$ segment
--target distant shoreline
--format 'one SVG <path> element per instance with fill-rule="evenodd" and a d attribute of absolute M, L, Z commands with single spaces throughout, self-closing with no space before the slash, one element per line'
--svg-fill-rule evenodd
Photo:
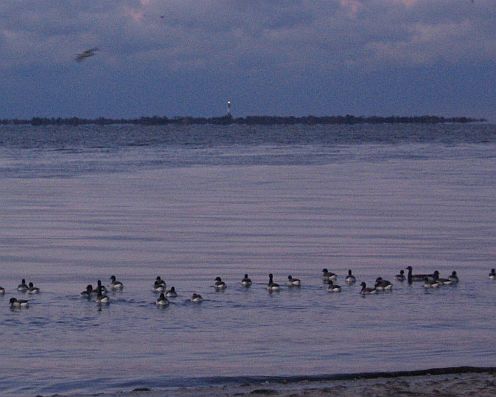
<path fill-rule="evenodd" d="M 452 123 L 474 123 L 487 122 L 487 120 L 467 117 L 446 117 L 429 115 L 419 116 L 372 116 L 368 117 L 348 115 L 342 116 L 259 116 L 235 117 L 228 115 L 220 117 L 189 117 L 191 116 L 169 118 L 165 116 L 144 117 L 127 119 L 117 119 L 101 117 L 94 119 L 89 119 L 76 117 L 64 118 L 56 118 L 34 117 L 30 119 L 0 119 L 0 125 L 31 125 L 35 126 L 52 125 L 114 125 L 118 124 L 145 125 L 256 125 L 292 125 L 296 124 L 313 125 L 374 124 L 429 124 Z"/>

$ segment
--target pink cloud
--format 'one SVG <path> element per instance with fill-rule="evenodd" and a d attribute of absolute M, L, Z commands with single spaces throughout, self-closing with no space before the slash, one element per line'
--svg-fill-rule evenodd
<path fill-rule="evenodd" d="M 362 8 L 364 7 L 361 0 L 340 0 L 340 3 L 341 7 L 347 10 L 351 16 L 355 17 Z"/>

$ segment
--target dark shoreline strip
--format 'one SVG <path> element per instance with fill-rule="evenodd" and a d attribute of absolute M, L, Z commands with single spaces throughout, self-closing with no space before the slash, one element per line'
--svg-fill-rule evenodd
<path fill-rule="evenodd" d="M 70 125 L 74 126 L 91 124 L 100 125 L 128 124 L 143 125 L 187 125 L 198 124 L 229 125 L 233 124 L 248 125 L 289 125 L 302 124 L 306 125 L 329 124 L 333 125 L 346 124 L 394 124 L 415 123 L 428 124 L 451 123 L 483 123 L 488 121 L 483 118 L 475 118 L 463 116 L 457 117 L 446 117 L 433 115 L 413 116 L 356 116 L 348 114 L 344 116 L 269 116 L 263 115 L 257 116 L 235 117 L 228 115 L 217 117 L 176 117 L 170 118 L 163 116 L 144 117 L 132 119 L 116 119 L 100 117 L 95 119 L 88 119 L 76 117 L 62 118 L 34 117 L 30 119 L 0 119 L 0 125 L 31 125 L 35 126 L 50 125 Z"/>
<path fill-rule="evenodd" d="M 457 367 L 434 368 L 417 370 L 384 372 L 367 372 L 348 374 L 341 374 L 329 375 L 325 374 L 319 375 L 309 375 L 305 376 L 301 375 L 291 376 L 275 376 L 231 377 L 204 378 L 205 381 L 211 384 L 217 384 L 222 383 L 226 384 L 253 383 L 263 383 L 267 382 L 278 383 L 295 383 L 305 381 L 317 382 L 347 380 L 358 380 L 384 378 L 413 377 L 421 376 L 438 375 L 468 374 L 471 373 L 496 373 L 496 367 L 484 367 L 463 366 Z"/>

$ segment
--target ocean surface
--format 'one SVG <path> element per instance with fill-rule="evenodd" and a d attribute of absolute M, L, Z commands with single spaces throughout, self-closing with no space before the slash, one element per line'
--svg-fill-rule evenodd
<path fill-rule="evenodd" d="M 285 126 L 104 126 L 62 127 L 0 126 L 0 285 L 7 290 L 0 300 L 0 392 L 2 396 L 129 390 L 139 387 L 159 388 L 226 382 L 249 377 L 336 374 L 459 366 L 496 366 L 494 303 L 496 299 L 496 281 L 489 280 L 488 273 L 496 264 L 496 126 L 488 124 L 413 125 Z M 395 281 L 393 276 L 410 264 L 415 272 L 428 273 L 438 269 L 444 278 L 456 269 L 460 284 L 431 290 Z M 110 293 L 111 304 L 102 306 L 79 297 L 81 290 L 100 279 L 107 285 L 112 274 L 126 285 L 121 293 Z M 156 308 L 152 284 L 158 274 L 180 293 L 165 310 Z M 393 292 L 361 297 L 359 282 L 372 285 L 378 276 L 393 281 Z M 328 293 L 320 275 L 324 267 L 337 273 L 341 294 Z M 15 289 L 23 277 L 42 289 L 40 294 L 27 297 Z M 10 310 L 10 297 L 31 299 L 29 309 Z M 282 287 L 279 293 L 268 293 L 266 286 L 269 272 Z M 215 276 L 221 276 L 229 287 L 222 293 L 212 289 Z M 302 279 L 302 288 L 286 288 L 287 275 Z M 355 285 L 346 286 L 343 279 L 350 268 L 359 280 Z M 241 288 L 240 281 L 247 272 L 254 282 L 250 289 Z M 205 302 L 195 305 L 188 301 L 194 291 L 203 295 Z"/>

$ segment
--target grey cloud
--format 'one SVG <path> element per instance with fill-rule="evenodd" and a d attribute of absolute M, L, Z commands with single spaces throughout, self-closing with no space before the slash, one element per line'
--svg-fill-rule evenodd
<path fill-rule="evenodd" d="M 489 0 L 478 0 L 475 5 L 468 1 L 439 0 L 434 2 L 427 0 L 408 1 L 392 0 L 306 0 L 290 1 L 236 0 L 102 1 L 93 0 L 81 1 L 26 0 L 0 3 L 0 50 L 5 61 L 3 67 L 50 62 L 65 63 L 77 51 L 100 45 L 104 50 L 99 56 L 102 62 L 110 68 L 131 63 L 138 67 L 159 61 L 165 69 L 223 69 L 225 65 L 241 71 L 245 66 L 251 70 L 278 67 L 294 70 L 305 68 L 328 69 L 347 67 L 373 68 L 385 65 L 426 64 L 439 61 L 458 62 L 468 58 L 482 60 L 495 59 L 495 27 L 491 21 L 495 12 Z"/>

